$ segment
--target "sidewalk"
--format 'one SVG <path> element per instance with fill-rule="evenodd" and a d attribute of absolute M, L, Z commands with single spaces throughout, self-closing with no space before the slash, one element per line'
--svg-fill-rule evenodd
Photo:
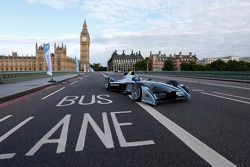
<path fill-rule="evenodd" d="M 31 93 L 44 88 L 49 85 L 50 85 L 64 81 L 78 76 L 75 74 L 69 74 L 65 75 L 57 76 L 53 77 L 53 79 L 58 82 L 51 83 L 47 81 L 51 80 L 50 79 L 49 77 L 45 78 L 31 80 L 14 83 L 6 84 L 0 84 L 0 103 L 17 98 L 18 97 Z"/>

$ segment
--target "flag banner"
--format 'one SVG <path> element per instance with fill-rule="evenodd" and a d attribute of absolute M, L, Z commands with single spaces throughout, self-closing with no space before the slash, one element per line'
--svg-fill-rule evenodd
<path fill-rule="evenodd" d="M 83 71 L 86 72 L 87 72 L 86 69 L 86 64 L 83 64 Z"/>
<path fill-rule="evenodd" d="M 52 75 L 52 66 L 51 59 L 50 50 L 50 46 L 48 42 L 47 44 L 43 44 L 44 51 L 44 55 L 46 63 L 48 68 L 47 75 L 53 76 Z"/>
<path fill-rule="evenodd" d="M 79 73 L 79 60 L 76 59 L 76 56 L 75 58 L 76 68 L 76 72 Z"/>

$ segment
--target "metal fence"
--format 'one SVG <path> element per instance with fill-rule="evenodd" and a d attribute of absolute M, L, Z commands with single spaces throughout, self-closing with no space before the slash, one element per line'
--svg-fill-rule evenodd
<path fill-rule="evenodd" d="M 150 72 L 139 71 L 141 72 L 137 72 L 137 73 L 153 75 L 163 75 L 174 76 L 191 77 L 208 78 L 216 78 L 227 79 L 244 80 L 250 80 L 250 72 L 248 71 L 166 71 L 156 72 L 148 71 Z"/>
<path fill-rule="evenodd" d="M 38 78 L 48 77 L 48 76 L 45 71 L 41 71 L 37 72 L 38 71 L 34 71 L 32 72 L 0 72 L 0 84 L 7 83 L 22 81 L 27 80 Z M 74 73 L 76 73 L 72 71 L 68 71 L 66 72 L 55 72 L 54 71 L 53 76 L 63 75 L 64 74 Z"/>

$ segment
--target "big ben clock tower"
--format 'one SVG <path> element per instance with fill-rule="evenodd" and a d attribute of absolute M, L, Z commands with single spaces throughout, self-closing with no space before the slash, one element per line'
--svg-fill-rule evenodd
<path fill-rule="evenodd" d="M 85 72 L 89 72 L 89 51 L 90 39 L 87 27 L 86 21 L 85 19 L 83 26 L 82 31 L 80 35 L 80 63 L 81 61 L 80 69 L 84 71 Z"/>

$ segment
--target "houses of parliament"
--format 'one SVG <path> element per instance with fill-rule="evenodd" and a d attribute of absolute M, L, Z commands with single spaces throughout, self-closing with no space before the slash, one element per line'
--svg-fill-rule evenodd
<path fill-rule="evenodd" d="M 36 51 L 36 56 L 19 56 L 18 57 L 17 52 L 12 52 L 12 55 L 0 55 L 0 71 L 46 71 L 47 67 L 44 56 L 44 50 L 43 46 L 36 43 L 35 47 Z M 63 44 L 59 45 L 55 43 L 54 46 L 54 51 L 51 55 L 51 58 L 53 71 L 75 71 L 76 67 L 75 61 L 74 59 L 67 56 L 67 46 Z M 81 70 L 88 71 L 89 71 L 89 48 L 90 40 L 89 33 L 88 33 L 86 21 L 84 21 L 84 22 L 81 33 L 80 34 L 80 54 Z M 82 68 L 84 67 L 85 69 Z"/>

